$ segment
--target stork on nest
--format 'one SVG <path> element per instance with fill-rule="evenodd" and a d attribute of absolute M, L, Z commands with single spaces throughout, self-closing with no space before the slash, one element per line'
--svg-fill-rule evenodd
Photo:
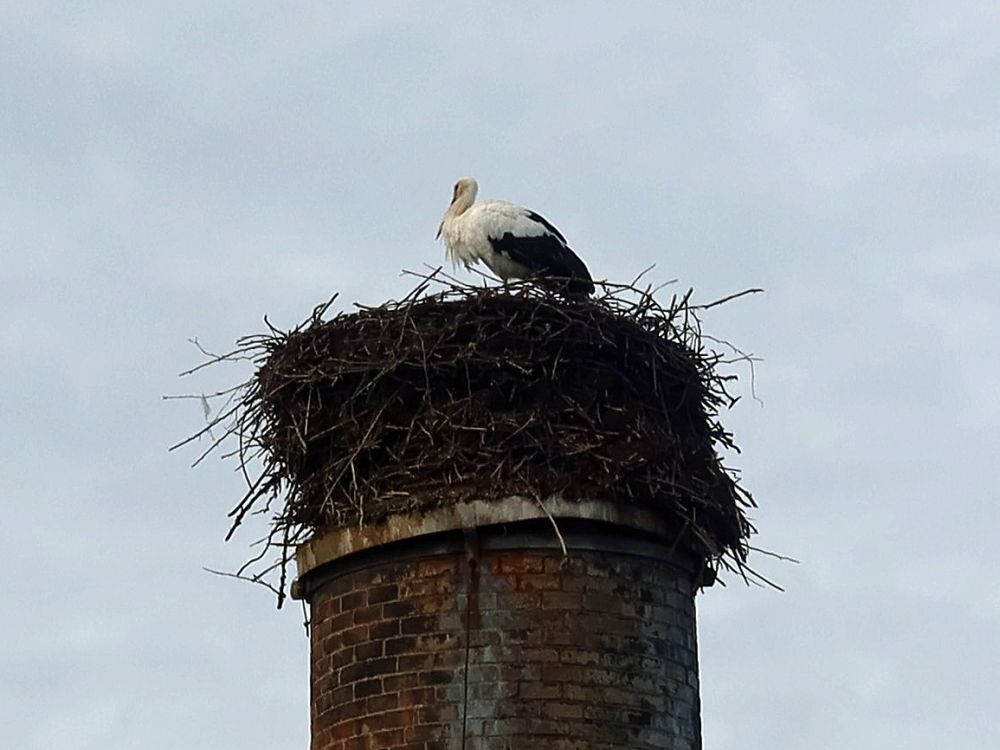
<path fill-rule="evenodd" d="M 501 279 L 533 279 L 539 284 L 573 297 L 585 296 L 594 293 L 594 285 L 587 267 L 568 245 L 564 235 L 540 214 L 508 202 L 495 200 L 475 203 L 479 184 L 470 176 L 456 181 L 451 202 L 438 229 L 437 238 L 443 237 L 449 259 L 456 265 L 461 263 L 467 268 L 477 262 L 482 262 Z"/>

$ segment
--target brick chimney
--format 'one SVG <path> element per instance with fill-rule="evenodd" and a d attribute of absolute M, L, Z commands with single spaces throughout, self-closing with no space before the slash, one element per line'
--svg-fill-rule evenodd
<path fill-rule="evenodd" d="M 701 747 L 694 596 L 702 570 L 700 559 L 681 551 L 652 514 L 603 502 L 547 501 L 545 508 L 520 497 L 501 503 L 468 503 L 413 515 L 395 515 L 378 525 L 340 529 L 303 544 L 298 551 L 299 578 L 292 593 L 310 605 L 312 750 L 394 748 L 411 750 L 511 748 L 610 748 L 694 750 Z"/>

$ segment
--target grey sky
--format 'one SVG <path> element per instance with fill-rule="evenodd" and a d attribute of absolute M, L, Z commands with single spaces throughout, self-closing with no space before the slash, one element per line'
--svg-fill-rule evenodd
<path fill-rule="evenodd" d="M 199 426 L 197 403 L 160 401 L 160 395 L 229 385 L 248 374 L 236 366 L 184 383 L 175 374 L 201 360 L 187 337 L 220 351 L 264 324 L 292 325 L 338 289 L 346 302 L 377 303 L 412 286 L 398 271 L 444 260 L 432 238 L 456 177 L 474 174 L 484 195 L 527 204 L 557 223 L 597 277 L 624 281 L 654 262 L 656 281 L 677 277 L 704 301 L 753 285 L 768 293 L 718 309 L 707 318 L 708 329 L 765 358 L 756 375 L 764 409 L 748 397 L 725 418 L 745 452 L 731 459 L 759 500 L 760 545 L 803 559 L 798 567 L 759 558 L 759 568 L 787 586 L 784 595 L 732 582 L 699 598 L 706 748 L 917 748 L 1000 746 L 1000 594 L 997 586 L 996 381 L 1000 319 L 1000 11 L 993 2 L 842 4 L 816 11 L 806 3 L 211 3 L 14 3 L 0 5 L 0 343 L 4 358 L 0 546 L 6 589 L 0 615 L 0 720 L 5 746 L 22 749 L 306 747 L 308 732 L 306 639 L 296 607 L 277 612 L 267 592 L 200 572 L 242 562 L 252 535 L 223 546 L 227 512 L 242 492 L 234 468 L 216 460 L 189 471 L 196 451 L 167 455 L 166 447 Z"/>

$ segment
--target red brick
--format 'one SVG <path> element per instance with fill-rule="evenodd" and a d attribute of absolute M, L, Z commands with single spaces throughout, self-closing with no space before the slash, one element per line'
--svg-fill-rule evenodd
<path fill-rule="evenodd" d="M 358 723 L 356 719 L 350 719 L 335 724 L 330 728 L 332 737 L 336 739 L 345 739 L 353 736 L 358 733 Z"/>
<path fill-rule="evenodd" d="M 417 649 L 417 636 L 403 636 L 390 639 L 384 642 L 384 651 L 386 655 L 397 655 L 410 653 Z"/>
<path fill-rule="evenodd" d="M 455 581 L 445 577 L 437 577 L 433 578 L 416 578 L 400 585 L 400 597 L 415 598 L 445 595 L 453 595 L 455 590 Z"/>
<path fill-rule="evenodd" d="M 690 583 L 680 570 L 643 557 L 584 551 L 565 559 L 558 550 L 492 551 L 483 551 L 476 588 L 471 590 L 465 552 L 409 561 L 372 564 L 320 587 L 313 595 L 311 637 L 313 750 L 446 750 L 462 736 L 463 702 L 467 699 L 466 750 L 504 750 L 521 747 L 558 750 L 610 750 L 613 746 L 649 750 L 665 746 L 695 748 L 693 738 L 698 734 L 697 659 Z"/>
<path fill-rule="evenodd" d="M 383 656 L 384 642 L 377 640 L 359 643 L 353 650 L 354 656 L 354 660 L 360 661 L 372 659 Z"/>
<path fill-rule="evenodd" d="M 465 653 L 464 649 L 455 648 L 437 652 L 433 654 L 433 668 L 437 670 L 442 669 L 453 671 L 465 665 Z"/>
<path fill-rule="evenodd" d="M 355 699 L 358 700 L 382 693 L 383 689 L 382 680 L 377 678 L 362 680 L 354 684 L 354 689 Z M 366 713 L 368 709 L 366 704 Z"/>
<path fill-rule="evenodd" d="M 341 705 L 336 708 L 334 712 L 339 718 L 348 719 L 357 719 L 366 715 L 366 701 L 362 698 Z"/>
<path fill-rule="evenodd" d="M 369 634 L 367 626 L 356 626 L 344 631 L 340 634 L 344 644 L 352 646 L 368 640 Z"/>
<path fill-rule="evenodd" d="M 399 706 L 420 706 L 425 705 L 433 701 L 435 693 L 434 689 L 430 687 L 420 687 L 401 691 L 399 694 Z"/>
<path fill-rule="evenodd" d="M 336 652 L 331 658 L 329 664 L 329 669 L 338 670 L 342 667 L 355 661 L 357 657 L 355 647 L 349 647 Z"/>
<path fill-rule="evenodd" d="M 387 712 L 368 717 L 360 721 L 362 733 L 370 733 L 388 729 L 401 728 L 405 727 L 411 723 L 413 718 L 413 709 L 406 708 Z"/>
<path fill-rule="evenodd" d="M 454 574 L 458 572 L 461 563 L 457 556 L 444 556 L 423 560 L 417 563 L 416 570 L 416 575 L 422 577 L 431 577 L 448 574 Z"/>
<path fill-rule="evenodd" d="M 404 742 L 404 730 L 400 728 L 374 732 L 371 736 L 371 741 L 368 747 L 372 750 L 382 750 L 402 745 Z"/>
<path fill-rule="evenodd" d="M 342 612 L 334 617 L 330 621 L 330 630 L 333 632 L 341 631 L 352 625 L 354 616 L 353 611 L 349 610 L 350 611 Z"/>
<path fill-rule="evenodd" d="M 415 638 L 415 647 L 421 651 L 436 651 L 455 646 L 459 637 L 457 633 L 432 633 L 432 634 L 417 636 Z"/>
<path fill-rule="evenodd" d="M 420 706 L 415 709 L 417 721 L 422 724 L 428 724 L 448 722 L 457 720 L 460 716 L 459 706 L 451 704 L 439 704 L 431 706 Z"/>
<path fill-rule="evenodd" d="M 391 619 L 375 623 L 369 626 L 369 637 L 373 639 L 383 639 L 390 638 L 399 634 L 400 630 L 400 623 L 398 619 Z"/>
<path fill-rule="evenodd" d="M 434 661 L 433 654 L 427 653 L 419 654 L 405 654 L 398 657 L 398 668 L 400 672 L 414 672 L 431 669 L 433 666 Z"/>
<path fill-rule="evenodd" d="M 500 571 L 504 573 L 540 573 L 544 572 L 544 559 L 542 555 L 538 554 L 514 553 L 507 553 L 500 556 Z"/>
<path fill-rule="evenodd" d="M 546 557 L 544 563 L 544 571 L 547 573 L 564 573 L 570 576 L 582 576 L 586 574 L 586 562 L 582 557 L 571 555 L 569 556 L 558 555 Z"/>
<path fill-rule="evenodd" d="M 363 606 L 353 610 L 353 624 L 367 624 L 382 619 L 382 610 L 383 608 L 381 604 Z"/>
<path fill-rule="evenodd" d="M 436 595 L 424 596 L 413 599 L 417 607 L 418 611 L 423 614 L 434 614 L 442 612 L 454 612 L 459 609 L 457 598 L 452 594 L 434 594 Z"/>
<path fill-rule="evenodd" d="M 330 700 L 333 705 L 339 705 L 353 700 L 354 694 L 353 685 L 348 684 L 337 688 L 330 693 L 329 696 Z"/>
<path fill-rule="evenodd" d="M 456 675 L 450 671 L 437 670 L 433 671 L 420 673 L 421 683 L 425 685 L 439 685 L 448 684 L 456 679 Z"/>
<path fill-rule="evenodd" d="M 421 687 L 422 685 L 419 674 L 415 672 L 394 675 L 383 678 L 383 688 L 384 692 L 399 692 L 415 688 Z"/>
<path fill-rule="evenodd" d="M 395 600 L 399 597 L 399 588 L 398 584 L 384 584 L 368 590 L 367 599 L 368 604 L 377 604 Z"/>
<path fill-rule="evenodd" d="M 340 679 L 342 684 L 359 680 L 395 673 L 397 668 L 397 657 L 382 657 L 352 664 L 342 669 Z"/>
<path fill-rule="evenodd" d="M 428 615 L 406 618 L 401 621 L 401 631 L 403 635 L 418 634 L 433 632 L 437 626 L 437 620 L 434 616 Z"/>
<path fill-rule="evenodd" d="M 522 574 L 515 577 L 515 588 L 520 591 L 530 591 L 557 590 L 561 588 L 561 582 L 560 577 L 549 574 Z"/>
<path fill-rule="evenodd" d="M 364 605 L 367 601 L 367 591 L 363 589 L 358 591 L 353 591 L 345 595 L 341 598 L 340 605 L 341 611 L 345 613 L 349 611 Z"/>
<path fill-rule="evenodd" d="M 385 620 L 397 619 L 407 617 L 414 614 L 418 611 L 416 604 L 412 601 L 401 600 L 388 602 L 383 605 L 382 615 Z"/>
<path fill-rule="evenodd" d="M 435 722 L 412 725 L 404 729 L 404 735 L 406 742 L 411 744 L 412 748 L 424 747 L 418 743 L 427 743 L 426 747 L 430 748 L 432 743 L 439 741 L 446 743 L 442 746 L 447 750 L 447 739 L 461 735 L 461 726 L 454 728 L 448 723 Z"/>

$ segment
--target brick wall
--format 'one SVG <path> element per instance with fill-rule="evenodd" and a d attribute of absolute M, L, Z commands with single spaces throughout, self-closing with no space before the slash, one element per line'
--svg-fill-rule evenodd
<path fill-rule="evenodd" d="M 351 750 L 357 748 L 406 748 L 412 750 L 474 750 L 654 748 L 700 749 L 700 729 L 692 574 L 653 558 L 615 552 L 581 551 L 564 558 L 560 550 L 481 550 L 473 564 L 463 550 L 399 560 L 389 547 L 353 569 L 334 570 L 310 593 L 313 750 Z"/>

